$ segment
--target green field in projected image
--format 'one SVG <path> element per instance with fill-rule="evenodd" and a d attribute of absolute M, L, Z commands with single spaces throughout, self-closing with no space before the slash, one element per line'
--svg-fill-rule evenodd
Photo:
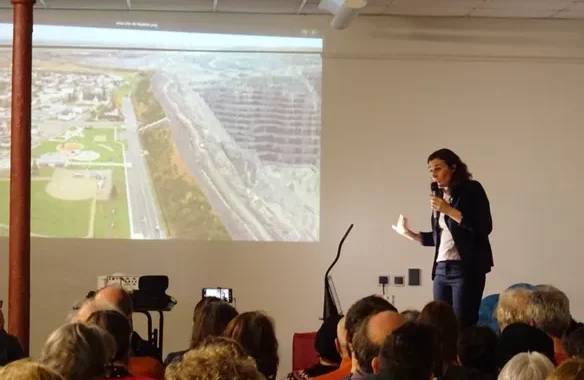
<path fill-rule="evenodd" d="M 123 133 L 118 122 L 103 122 L 97 123 L 81 122 L 63 129 L 60 134 L 53 135 L 49 138 L 37 139 L 32 150 L 31 219 L 31 235 L 43 237 L 98 238 L 130 238 L 123 153 L 124 145 L 117 140 L 118 132 Z M 6 235 L 9 221 L 8 201 L 9 197 L 9 178 L 3 178 L 0 182 L 0 225 L 2 235 Z"/>

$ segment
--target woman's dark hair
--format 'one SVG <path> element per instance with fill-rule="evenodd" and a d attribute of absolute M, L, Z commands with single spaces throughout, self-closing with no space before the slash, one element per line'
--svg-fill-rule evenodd
<path fill-rule="evenodd" d="M 426 380 L 433 375 L 437 362 L 440 362 L 440 346 L 438 333 L 434 327 L 416 322 L 407 322 L 387 337 L 381 347 L 379 355 L 381 368 L 384 373 L 391 374 L 393 379 L 422 380 Z"/>
<path fill-rule="evenodd" d="M 195 306 L 193 314 L 193 321 L 194 323 L 201 314 L 202 309 L 207 305 L 211 303 L 218 302 L 222 302 L 219 298 L 215 297 L 205 297 L 200 300 Z"/>
<path fill-rule="evenodd" d="M 224 335 L 239 342 L 249 355 L 255 359 L 258 369 L 264 376 L 267 380 L 271 380 L 275 379 L 279 365 L 278 346 L 273 321 L 265 314 L 258 311 L 246 312 L 241 314 L 231 321 L 225 331 Z"/>
<path fill-rule="evenodd" d="M 442 376 L 451 364 L 457 361 L 457 353 L 458 333 L 459 329 L 455 313 L 451 305 L 442 301 L 434 301 L 427 304 L 422 310 L 418 319 L 418 323 L 425 324 L 432 326 L 438 331 L 441 344 L 442 366 L 441 371 L 438 367 L 434 374 L 439 377 Z"/>
<path fill-rule="evenodd" d="M 125 362 L 128 358 L 130 351 L 130 337 L 132 330 L 129 320 L 122 313 L 112 310 L 102 310 L 91 313 L 86 322 L 97 325 L 109 333 L 114 338 L 116 345 L 116 352 L 113 358 L 114 361 L 120 361 Z"/>
<path fill-rule="evenodd" d="M 204 339 L 210 336 L 221 336 L 229 322 L 235 318 L 238 314 L 235 308 L 224 302 L 218 302 L 208 301 L 202 305 L 199 313 L 195 312 L 190 345 L 191 349 L 197 348 L 202 343 Z"/>
<path fill-rule="evenodd" d="M 467 181 L 472 179 L 472 174 L 468 170 L 467 166 L 460 158 L 456 153 L 449 149 L 444 148 L 436 151 L 429 155 L 427 162 L 428 163 L 433 160 L 438 159 L 444 161 L 449 168 L 454 167 L 454 171 L 452 175 L 452 183 L 459 183 Z"/>
<path fill-rule="evenodd" d="M 464 329 L 460 335 L 458 342 L 458 355 L 460 364 L 467 369 L 475 369 L 485 373 L 497 373 L 497 362 L 496 358 L 498 343 L 498 337 L 492 329 L 486 326 L 473 326 Z"/>

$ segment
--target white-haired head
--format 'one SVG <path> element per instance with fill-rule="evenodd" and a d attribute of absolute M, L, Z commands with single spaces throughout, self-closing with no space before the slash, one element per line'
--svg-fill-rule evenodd
<path fill-rule="evenodd" d="M 498 376 L 498 380 L 544 380 L 551 374 L 554 369 L 553 363 L 543 354 L 536 352 L 524 352 L 516 355 L 505 365 Z"/>

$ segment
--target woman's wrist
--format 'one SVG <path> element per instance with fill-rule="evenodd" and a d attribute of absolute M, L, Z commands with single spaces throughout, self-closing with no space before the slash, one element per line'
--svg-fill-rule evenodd
<path fill-rule="evenodd" d="M 455 221 L 460 224 L 462 220 L 462 213 L 458 210 L 455 208 L 451 206 L 450 205 L 446 213 L 445 214 L 449 217 Z"/>
<path fill-rule="evenodd" d="M 421 235 L 418 233 L 413 232 L 412 230 L 408 229 L 406 231 L 404 235 L 408 238 L 415 241 L 421 241 Z"/>

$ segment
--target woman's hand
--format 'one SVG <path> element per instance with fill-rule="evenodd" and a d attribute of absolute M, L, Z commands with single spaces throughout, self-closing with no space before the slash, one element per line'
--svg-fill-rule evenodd
<path fill-rule="evenodd" d="M 399 234 L 409 239 L 414 241 L 421 242 L 421 236 L 419 233 L 415 233 L 413 232 L 409 229 L 408 220 L 407 218 L 400 214 L 396 225 L 392 225 L 392 228 Z"/>
<path fill-rule="evenodd" d="M 434 196 L 430 196 L 430 205 L 432 209 L 432 210 L 448 215 L 451 209 L 451 206 L 442 198 Z"/>
<path fill-rule="evenodd" d="M 407 218 L 400 214 L 396 225 L 392 225 L 392 228 L 399 234 L 403 236 L 407 236 L 408 233 L 412 231 L 409 230 L 408 222 Z"/>

